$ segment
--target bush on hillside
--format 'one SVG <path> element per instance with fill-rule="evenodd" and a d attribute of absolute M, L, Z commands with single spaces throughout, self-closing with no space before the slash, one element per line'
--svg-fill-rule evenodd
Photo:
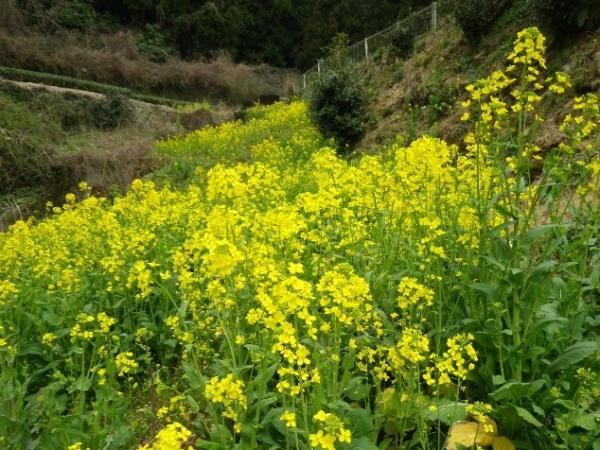
<path fill-rule="evenodd" d="M 84 0 L 71 0 L 66 2 L 60 7 L 56 13 L 56 19 L 59 24 L 67 28 L 81 30 L 86 30 L 94 26 L 96 22 L 96 13 L 92 5 L 88 2 Z"/>
<path fill-rule="evenodd" d="M 600 6 L 597 0 L 529 0 L 536 14 L 538 15 L 541 22 L 550 27 L 554 33 L 569 32 L 570 35 L 582 30 L 588 26 L 600 24 Z"/>
<path fill-rule="evenodd" d="M 19 188 L 34 186 L 49 178 L 51 170 L 48 143 L 57 141 L 61 133 L 60 127 L 51 120 L 47 120 L 45 116 L 31 110 L 23 104 L 15 101 L 4 94 L 0 94 L 0 195 L 5 194 Z"/>
<path fill-rule="evenodd" d="M 309 103 L 311 118 L 324 136 L 328 138 L 334 138 L 338 145 L 338 153 L 345 154 L 350 153 L 363 136 L 365 132 L 369 117 L 367 96 L 359 82 L 350 70 L 339 69 L 331 72 L 327 72 L 315 83 L 310 94 Z"/>
<path fill-rule="evenodd" d="M 509 4 L 511 0 L 452 0 L 454 16 L 470 45 L 475 46 L 489 29 L 503 11 Z"/>
<path fill-rule="evenodd" d="M 164 63 L 169 57 L 176 56 L 177 54 L 176 50 L 170 45 L 167 38 L 158 25 L 153 25 L 147 24 L 142 38 L 137 43 L 138 52 L 148 57 L 152 61 L 158 63 Z"/>
<path fill-rule="evenodd" d="M 103 129 L 110 129 L 119 127 L 124 125 L 131 120 L 133 113 L 133 107 L 128 98 L 121 95 L 114 95 L 108 94 L 103 100 L 90 104 L 90 115 L 94 126 Z"/>
<path fill-rule="evenodd" d="M 391 48 L 392 54 L 400 58 L 407 58 L 413 51 L 415 39 L 417 35 L 416 24 L 409 20 L 410 23 L 401 25 L 393 32 L 391 40 Z"/>
<path fill-rule="evenodd" d="M 338 154 L 349 154 L 364 135 L 369 118 L 368 98 L 358 75 L 353 69 L 350 62 L 347 58 L 347 50 L 349 42 L 349 36 L 343 32 L 333 38 L 330 44 L 326 49 L 328 53 L 326 68 L 320 77 L 311 88 L 309 95 L 309 111 L 312 120 L 325 137 L 336 139 Z"/>

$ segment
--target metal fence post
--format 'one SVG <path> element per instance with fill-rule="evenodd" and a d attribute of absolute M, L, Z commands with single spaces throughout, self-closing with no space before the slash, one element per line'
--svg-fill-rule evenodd
<path fill-rule="evenodd" d="M 306 89 L 306 73 L 304 73 L 303 76 L 303 89 Z"/>
<path fill-rule="evenodd" d="M 437 29 L 437 3 L 435 0 L 432 5 L 432 27 L 434 31 Z"/>
<path fill-rule="evenodd" d="M 317 66 L 319 78 L 321 78 L 321 60 L 319 59 L 317 63 Z"/>
<path fill-rule="evenodd" d="M 368 38 L 365 38 L 364 41 L 365 55 L 365 57 L 368 61 L 369 57 L 369 53 Z"/>

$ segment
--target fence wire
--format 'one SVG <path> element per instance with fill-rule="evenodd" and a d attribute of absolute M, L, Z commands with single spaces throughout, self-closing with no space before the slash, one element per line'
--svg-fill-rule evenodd
<path fill-rule="evenodd" d="M 433 2 L 430 6 L 429 6 L 411 14 L 405 18 L 378 32 L 348 47 L 341 56 L 344 64 L 352 64 L 376 58 L 385 49 L 402 52 L 403 44 L 427 32 L 437 29 L 439 18 L 448 13 L 449 9 L 445 2 Z M 315 65 L 302 74 L 297 91 L 301 92 L 307 89 L 327 71 L 333 67 L 334 63 L 331 58 L 322 58 Z"/>

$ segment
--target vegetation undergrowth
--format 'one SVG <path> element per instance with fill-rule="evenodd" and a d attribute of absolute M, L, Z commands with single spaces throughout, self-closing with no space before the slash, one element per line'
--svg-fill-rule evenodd
<path fill-rule="evenodd" d="M 186 187 L 156 187 L 151 181 L 134 181 L 128 194 L 111 202 L 91 195 L 85 184 L 46 220 L 15 223 L 0 239 L 0 441 L 5 448 L 81 449 L 298 448 L 340 449 L 493 447 L 497 449 L 597 448 L 600 387 L 598 344 L 600 270 L 599 149 L 588 144 L 600 121 L 598 99 L 592 94 L 576 98 L 563 126 L 564 142 L 544 158 L 532 140 L 544 119 L 535 112 L 542 96 L 568 93 L 570 81 L 565 74 L 545 77 L 544 38 L 535 27 L 519 33 L 507 67 L 470 86 L 463 119 L 472 125 L 463 149 L 426 136 L 405 147 L 395 144 L 375 156 L 341 160 L 310 124 L 305 103 L 256 108 L 247 123 L 235 122 L 159 143 L 159 155 L 174 159 L 162 175 Z"/>

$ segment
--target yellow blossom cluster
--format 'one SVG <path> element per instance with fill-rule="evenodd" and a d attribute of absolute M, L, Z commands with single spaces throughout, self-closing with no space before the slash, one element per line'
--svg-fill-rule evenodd
<path fill-rule="evenodd" d="M 486 403 L 479 402 L 475 402 L 475 403 L 467 405 L 465 409 L 468 414 L 483 427 L 483 432 L 493 434 L 497 433 L 497 427 L 495 423 L 489 416 L 493 409 L 491 405 Z"/>
<path fill-rule="evenodd" d="M 339 417 L 334 414 L 319 410 L 313 417 L 314 422 L 316 423 L 319 429 L 315 433 L 311 433 L 309 436 L 310 445 L 314 448 L 320 448 L 324 450 L 335 450 L 335 442 L 350 444 L 352 440 L 352 435 L 350 430 L 346 428 L 344 423 Z"/>
<path fill-rule="evenodd" d="M 115 359 L 115 362 L 118 370 L 119 376 L 123 376 L 131 373 L 135 371 L 139 366 L 136 360 L 132 358 L 135 357 L 130 350 L 126 352 L 122 352 L 118 354 Z"/>
<path fill-rule="evenodd" d="M 84 313 L 79 314 L 76 318 L 76 322 L 70 330 L 70 335 L 72 339 L 80 339 L 86 341 L 92 340 L 96 336 L 109 333 L 112 326 L 116 324 L 116 319 L 109 316 L 104 312 L 100 312 L 95 316 L 90 314 Z M 42 338 L 42 342 L 47 345 L 50 345 L 57 337 L 52 333 L 46 333 Z"/>
<path fill-rule="evenodd" d="M 478 355 L 473 345 L 474 335 L 470 334 L 459 334 L 448 339 L 446 343 L 448 350 L 441 355 L 432 355 L 433 365 L 427 368 L 422 377 L 429 386 L 451 384 L 455 380 L 461 382 L 465 380 L 469 372 L 475 368 L 475 364 L 478 360 Z"/>
<path fill-rule="evenodd" d="M 186 445 L 186 442 L 192 437 L 192 432 L 184 426 L 176 421 L 166 426 L 158 432 L 153 443 L 140 446 L 137 450 L 191 450 L 194 448 L 190 445 Z"/>
<path fill-rule="evenodd" d="M 404 277 L 400 282 L 398 288 L 398 304 L 401 309 L 406 309 L 410 307 L 415 307 L 420 310 L 433 305 L 434 291 L 419 283 L 415 278 L 409 277 Z"/>
<path fill-rule="evenodd" d="M 240 380 L 236 380 L 232 373 L 222 378 L 217 376 L 210 379 L 204 389 L 204 395 L 210 402 L 216 405 L 221 405 L 223 409 L 222 414 L 223 417 L 230 419 L 234 422 L 234 430 L 239 433 L 241 431 L 240 414 L 246 411 L 247 406 L 247 402 L 244 390 L 244 383 Z"/>

